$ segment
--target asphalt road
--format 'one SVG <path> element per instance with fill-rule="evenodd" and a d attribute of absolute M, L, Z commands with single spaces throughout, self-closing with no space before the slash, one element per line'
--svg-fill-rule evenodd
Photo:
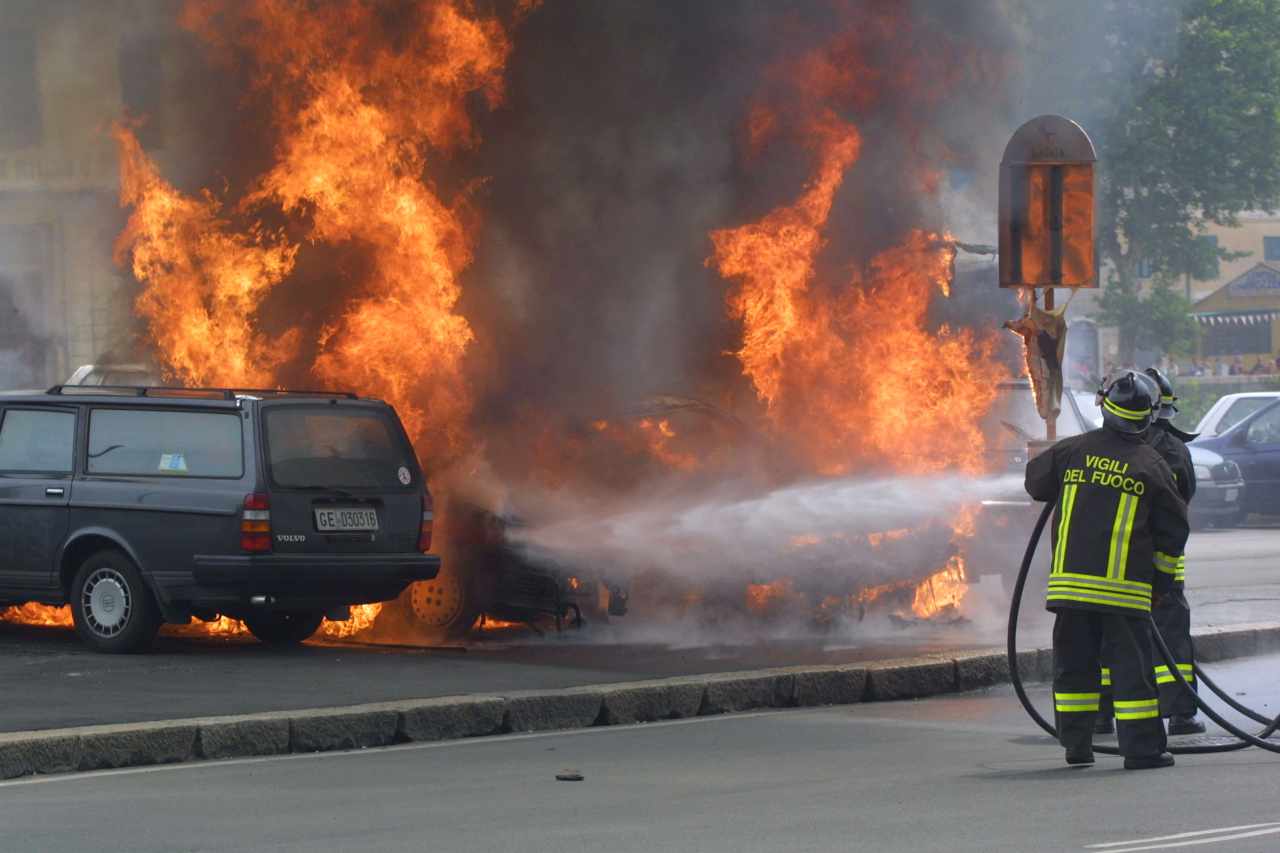
<path fill-rule="evenodd" d="M 249 639 L 193 639 L 161 637 L 153 654 L 111 657 L 86 651 L 71 631 L 0 625 L 0 732 L 311 708 L 494 691 L 530 690 L 789 665 L 858 662 L 943 650 L 951 645 L 924 632 L 897 644 L 878 641 L 832 647 L 814 639 L 726 646 L 672 647 L 641 643 L 591 643 L 589 637 L 530 639 L 526 631 L 512 631 L 505 637 L 485 637 L 462 649 L 310 644 L 286 651 L 264 647 Z"/>
<path fill-rule="evenodd" d="M 1197 625 L 1231 624 L 1249 621 L 1270 621 L 1280 615 L 1280 524 L 1272 520 L 1269 524 L 1255 523 L 1249 527 L 1225 530 L 1205 530 L 1193 532 L 1187 549 L 1187 593 Z"/>
<path fill-rule="evenodd" d="M 0 849 L 18 851 L 171 851 L 175 850 L 322 851 L 704 851 L 708 853 L 755 851 L 1105 851 L 1111 853 L 1194 848 L 1245 853 L 1276 850 L 1280 843 L 1275 804 L 1280 792 L 1280 757 L 1256 751 L 1181 758 L 1173 769 L 1141 773 L 1123 771 L 1117 760 L 1101 756 L 1093 769 L 1068 769 L 1057 745 L 1038 735 L 1006 689 L 932 700 L 762 714 L 340 753 L 141 769 L 0 783 Z M 1220 683 L 1238 686 L 1257 707 L 1280 707 L 1276 678 L 1280 655 L 1215 667 Z M 555 781 L 565 768 L 581 772 L 585 782 Z M 1045 689 L 1035 697 L 1046 708 Z"/>

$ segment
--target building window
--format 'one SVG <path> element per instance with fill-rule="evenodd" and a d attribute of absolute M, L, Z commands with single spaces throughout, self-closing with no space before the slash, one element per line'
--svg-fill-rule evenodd
<path fill-rule="evenodd" d="M 1220 260 L 1217 255 L 1219 244 L 1217 235 L 1200 235 L 1196 239 L 1204 253 L 1206 264 L 1205 275 L 1198 278 L 1205 281 L 1216 279 L 1220 276 Z"/>
<path fill-rule="evenodd" d="M 1267 236 L 1263 238 L 1264 246 L 1264 259 L 1267 261 L 1280 261 L 1280 236 Z"/>
<path fill-rule="evenodd" d="M 1152 277 L 1153 273 L 1153 263 L 1148 259 L 1144 258 L 1140 258 L 1136 265 L 1135 275 L 1139 279 L 1148 279 Z"/>
<path fill-rule="evenodd" d="M 1272 320 L 1250 324 L 1226 322 L 1202 327 L 1202 352 L 1206 356 L 1270 354 L 1272 347 Z"/>
<path fill-rule="evenodd" d="M 148 150 L 162 148 L 164 144 L 165 106 L 165 92 L 163 68 L 163 41 L 151 35 L 126 39 L 121 45 L 118 54 L 118 66 L 123 104 L 128 116 L 142 120 L 141 126 L 136 129 L 136 134 L 143 147 Z"/>
<path fill-rule="evenodd" d="M 43 127 L 37 71 L 37 47 L 34 32 L 27 30 L 0 31 L 0 148 L 10 149 L 36 147 L 41 144 Z"/>

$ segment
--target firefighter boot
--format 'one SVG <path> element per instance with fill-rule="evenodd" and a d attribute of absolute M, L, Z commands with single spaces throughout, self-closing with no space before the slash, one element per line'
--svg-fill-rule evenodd
<path fill-rule="evenodd" d="M 1167 752 L 1155 755 L 1138 757 L 1126 757 L 1124 761 L 1124 769 L 1129 770 L 1156 769 L 1173 766 L 1175 762 L 1174 756 Z"/>
<path fill-rule="evenodd" d="M 1066 749 L 1066 764 L 1074 766 L 1089 766 L 1095 763 L 1094 754 L 1090 745 L 1086 744 L 1082 744 Z"/>
<path fill-rule="evenodd" d="M 1168 735 L 1177 735 L 1200 734 L 1206 731 L 1206 725 L 1194 715 L 1174 715 L 1169 718 Z"/>

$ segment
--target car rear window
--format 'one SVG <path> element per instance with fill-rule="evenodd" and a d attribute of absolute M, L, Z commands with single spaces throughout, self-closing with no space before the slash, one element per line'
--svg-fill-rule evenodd
<path fill-rule="evenodd" d="M 230 413 L 150 410 L 97 409 L 90 416 L 87 472 L 91 474 L 137 475 L 177 477 L 240 478 L 243 474 L 243 450 L 239 415 Z"/>
<path fill-rule="evenodd" d="M 1218 429 L 1219 434 L 1226 431 L 1257 411 L 1275 402 L 1277 398 L 1244 398 L 1234 401 L 1223 416 Z"/>
<path fill-rule="evenodd" d="M 285 488 L 374 488 L 382 490 L 399 490 L 414 487 L 413 453 L 394 421 L 386 412 L 371 409 L 290 405 L 268 408 L 265 414 L 266 446 L 271 477 L 274 485 Z"/>

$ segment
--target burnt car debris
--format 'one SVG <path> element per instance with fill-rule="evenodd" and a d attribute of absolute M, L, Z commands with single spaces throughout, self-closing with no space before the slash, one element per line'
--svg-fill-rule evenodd
<path fill-rule="evenodd" d="M 557 631 L 627 614 L 629 602 L 628 586 L 593 573 L 558 566 L 554 559 L 516 541 L 515 535 L 526 522 L 516 515 L 494 511 L 462 498 L 443 499 L 438 506 L 443 567 L 435 578 L 412 584 L 384 615 L 385 623 L 399 623 L 430 640 L 455 639 L 466 635 L 480 620 L 525 624 L 537 630 L 549 622 Z"/>

